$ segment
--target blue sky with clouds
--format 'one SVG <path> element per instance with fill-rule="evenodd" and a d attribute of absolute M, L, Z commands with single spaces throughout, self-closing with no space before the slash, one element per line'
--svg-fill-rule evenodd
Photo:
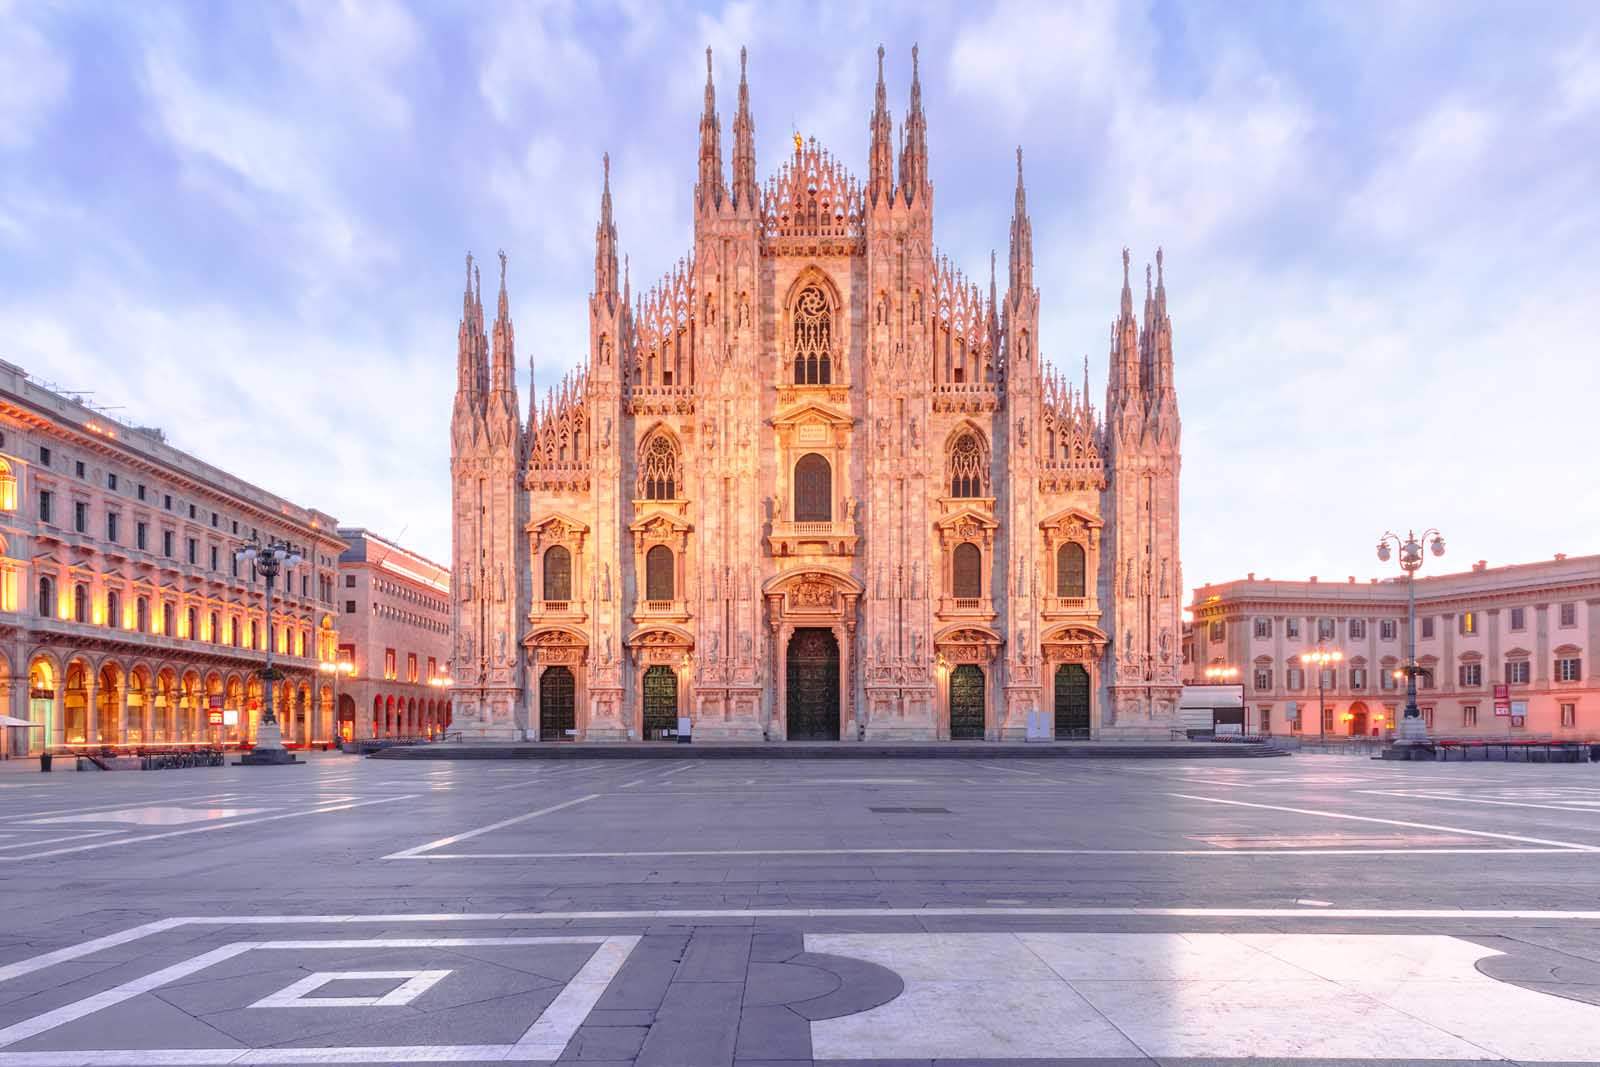
<path fill-rule="evenodd" d="M 1184 561 L 1188 585 L 1255 572 L 1275 578 L 1380 574 L 1371 548 L 1386 526 L 1439 525 L 1458 567 L 1600 551 L 1600 492 L 1595 473 L 1600 265 L 1600 4 L 1440 2 L 924 4 L 408 3 L 0 3 L 0 357 L 166 431 L 174 443 L 275 491 L 448 559 L 448 420 L 464 251 L 507 250 L 520 357 L 533 356 L 541 387 L 583 358 L 601 152 L 611 151 L 619 233 L 639 289 L 687 251 L 705 45 L 713 45 L 724 126 L 731 122 L 739 45 L 748 45 L 759 172 L 769 173 L 797 127 L 864 172 L 876 44 L 885 44 L 893 118 L 904 116 L 912 42 L 920 42 L 939 245 L 979 278 L 991 247 L 1005 251 L 1017 143 L 1024 146 L 1048 358 L 1075 368 L 1087 353 L 1099 392 L 1125 243 L 1141 261 L 1165 246 L 1184 433 Z"/>

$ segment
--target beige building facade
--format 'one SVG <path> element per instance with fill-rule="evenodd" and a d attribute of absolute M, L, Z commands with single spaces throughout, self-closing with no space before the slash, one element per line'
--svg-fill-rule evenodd
<path fill-rule="evenodd" d="M 333 735 L 333 694 L 317 663 L 334 655 L 334 582 L 340 550 L 332 516 L 279 498 L 169 445 L 160 430 L 128 426 L 34 380 L 14 365 L 0 363 L 0 668 L 6 714 L 39 727 L 4 729 L 7 753 L 251 741 L 265 697 L 261 677 L 269 645 L 282 678 L 272 683 L 285 743 L 300 745 L 329 741 Z M 282 538 L 300 547 L 305 563 L 279 575 L 269 618 L 264 580 L 234 556 L 238 547 L 256 536 Z"/>
<path fill-rule="evenodd" d="M 339 528 L 338 533 L 348 546 L 339 558 L 337 668 L 330 673 L 337 689 L 338 734 L 343 739 L 436 737 L 444 733 L 449 723 L 450 570 L 364 528 Z"/>
<path fill-rule="evenodd" d="M 625 741 L 668 738 L 686 719 L 696 739 L 1022 739 L 1032 722 L 1053 737 L 1171 737 L 1180 693 L 1179 423 L 1161 256 L 1137 308 L 1124 250 L 1104 409 L 1044 357 L 1020 149 L 1005 272 L 991 264 L 987 291 L 968 281 L 934 245 L 934 187 L 914 49 L 910 104 L 898 135 L 888 115 L 881 50 L 864 180 L 815 141 L 799 138 L 765 184 L 758 183 L 750 93 L 742 59 L 728 173 L 709 57 L 693 202 L 694 247 L 637 301 L 620 258 L 607 174 L 600 198 L 587 358 L 523 422 L 514 388 L 514 336 L 503 254 L 496 314 L 488 324 L 471 260 L 458 339 L 458 385 L 452 424 L 455 720 L 468 738 Z"/>
<path fill-rule="evenodd" d="M 1600 738 L 1600 556 L 1562 557 L 1546 561 L 1497 567 L 1479 563 L 1466 572 L 1419 577 L 1416 581 L 1418 704 L 1431 737 Z M 1360 582 L 1276 581 L 1251 577 L 1195 589 L 1193 605 L 1193 671 L 1202 682 L 1208 667 L 1233 667 L 1245 686 L 1248 731 L 1314 737 L 1391 736 L 1406 703 L 1407 592 L 1404 578 Z M 1301 666 L 1300 655 L 1319 651 L 1338 653 L 1338 662 L 1320 670 Z M 1324 714 L 1318 722 L 1319 680 Z"/>

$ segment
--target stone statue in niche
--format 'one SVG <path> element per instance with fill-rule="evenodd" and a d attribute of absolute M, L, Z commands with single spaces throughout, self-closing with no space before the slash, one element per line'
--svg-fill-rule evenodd
<path fill-rule="evenodd" d="M 602 630 L 602 664 L 609 665 L 612 661 L 612 637 L 610 629 L 609 628 Z"/>
<path fill-rule="evenodd" d="M 610 415 L 605 415 L 602 421 L 601 450 L 604 451 L 609 450 L 611 439 L 612 420 Z"/>
<path fill-rule="evenodd" d="M 464 630 L 463 635 L 463 652 L 465 660 L 470 660 L 473 655 L 474 642 L 471 630 Z"/>
<path fill-rule="evenodd" d="M 719 647 L 719 634 L 715 631 L 711 632 L 708 642 L 708 660 L 711 665 L 716 665 L 718 661 Z"/>
<path fill-rule="evenodd" d="M 922 636 L 920 631 L 913 631 L 911 638 L 911 658 L 914 663 L 920 663 L 922 658 L 921 650 L 922 640 Z"/>
<path fill-rule="evenodd" d="M 609 563 L 602 564 L 602 588 L 603 600 L 609 603 L 612 597 L 611 588 L 611 581 L 609 569 Z"/>
<path fill-rule="evenodd" d="M 885 646 L 885 639 L 883 633 L 876 634 L 874 645 L 875 651 L 875 662 L 881 663 L 886 661 Z"/>
<path fill-rule="evenodd" d="M 1130 627 L 1125 630 L 1124 647 L 1124 659 L 1128 662 L 1133 662 L 1135 658 L 1134 638 Z"/>
<path fill-rule="evenodd" d="M 1124 585 L 1124 595 L 1130 597 L 1134 595 L 1135 587 L 1135 566 L 1133 560 L 1128 560 L 1126 567 L 1126 571 Z"/>
<path fill-rule="evenodd" d="M 496 602 L 504 602 L 506 597 L 506 585 L 504 564 L 497 564 L 497 587 Z"/>
<path fill-rule="evenodd" d="M 506 634 L 504 630 L 500 630 L 497 634 L 497 647 L 498 651 L 497 662 L 504 662 L 506 658 Z"/>
<path fill-rule="evenodd" d="M 920 561 L 913 561 L 912 568 L 909 595 L 911 599 L 916 599 L 921 596 L 920 587 Z"/>
<path fill-rule="evenodd" d="M 1029 662 L 1030 649 L 1029 644 L 1030 631 L 1027 625 L 1024 624 L 1020 629 L 1018 635 L 1018 659 L 1020 663 L 1025 664 Z"/>
<path fill-rule="evenodd" d="M 910 445 L 913 450 L 921 448 L 920 441 L 918 419 L 913 415 L 908 424 L 908 429 Z"/>
<path fill-rule="evenodd" d="M 856 497 L 847 497 L 844 503 L 845 522 L 853 525 L 855 522 L 855 515 L 858 502 Z"/>
<path fill-rule="evenodd" d="M 922 320 L 922 295 L 920 290 L 914 290 L 912 296 L 912 321 L 919 324 Z"/>
<path fill-rule="evenodd" d="M 1027 416 L 1018 416 L 1017 425 L 1018 442 L 1021 448 L 1026 448 L 1028 445 L 1028 431 Z"/>
<path fill-rule="evenodd" d="M 1170 629 L 1164 628 L 1160 633 L 1158 645 L 1160 658 L 1163 663 L 1169 662 L 1171 658 L 1170 642 Z"/>
<path fill-rule="evenodd" d="M 740 633 L 740 653 L 741 661 L 747 663 L 751 661 L 753 650 L 753 644 L 751 636 L 748 631 Z"/>
<path fill-rule="evenodd" d="M 1167 557 L 1163 557 L 1161 561 L 1161 565 L 1159 585 L 1159 594 L 1166 597 L 1168 588 L 1168 561 Z"/>
<path fill-rule="evenodd" d="M 741 300 L 739 307 L 739 315 L 738 324 L 741 328 L 749 326 L 749 303 L 747 298 Z"/>

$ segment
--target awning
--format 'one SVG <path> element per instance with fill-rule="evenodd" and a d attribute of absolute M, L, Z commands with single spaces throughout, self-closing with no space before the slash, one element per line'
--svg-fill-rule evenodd
<path fill-rule="evenodd" d="M 7 727 L 17 727 L 45 729 L 44 724 L 36 723 L 29 720 L 10 716 L 0 715 L 0 726 Z"/>

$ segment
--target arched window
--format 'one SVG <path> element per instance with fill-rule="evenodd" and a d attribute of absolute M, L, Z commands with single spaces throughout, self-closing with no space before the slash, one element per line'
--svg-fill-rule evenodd
<path fill-rule="evenodd" d="M 108 591 L 106 605 L 106 624 L 114 629 L 121 627 L 121 614 L 120 595 L 115 591 Z"/>
<path fill-rule="evenodd" d="M 974 498 L 984 496 L 986 487 L 985 467 L 982 447 L 975 433 L 965 432 L 956 438 L 951 447 L 950 460 L 951 496 L 957 498 Z"/>
<path fill-rule="evenodd" d="M 571 554 L 565 546 L 557 545 L 548 549 L 544 556 L 543 585 L 543 599 L 547 601 L 569 601 L 571 597 Z"/>
<path fill-rule="evenodd" d="M 198 617 L 196 609 L 190 607 L 186 612 L 186 624 L 187 628 L 186 635 L 189 640 L 199 640 L 198 623 Z"/>
<path fill-rule="evenodd" d="M 212 612 L 209 616 L 209 639 L 212 643 L 216 643 L 220 641 L 220 618 L 217 612 Z"/>
<path fill-rule="evenodd" d="M 831 496 L 831 465 L 821 454 L 809 453 L 798 461 L 795 468 L 794 509 L 794 522 L 831 522 L 833 518 Z"/>
<path fill-rule="evenodd" d="M 43 617 L 53 617 L 55 613 L 55 596 L 53 580 L 47 576 L 40 576 L 38 584 L 38 614 Z"/>
<path fill-rule="evenodd" d="M 136 629 L 142 633 L 148 632 L 150 620 L 149 615 L 149 603 L 147 598 L 141 596 L 136 599 Z"/>
<path fill-rule="evenodd" d="M 173 605 L 169 603 L 162 604 L 163 634 L 170 637 L 175 635 L 175 617 Z"/>
<path fill-rule="evenodd" d="M 251 620 L 249 628 L 249 647 L 256 649 L 260 649 L 257 621 Z"/>
<path fill-rule="evenodd" d="M 646 599 L 650 601 L 669 601 L 674 599 L 674 560 L 672 551 L 664 545 L 655 545 L 646 553 Z"/>
<path fill-rule="evenodd" d="M 831 313 L 828 302 L 821 289 L 813 285 L 802 290 L 795 302 L 793 315 L 794 367 L 794 384 L 830 384 Z"/>
<path fill-rule="evenodd" d="M 657 500 L 676 500 L 676 491 L 681 482 L 679 475 L 678 451 L 671 439 L 665 434 L 657 434 L 650 439 L 642 453 L 639 469 L 639 494 L 642 499 Z"/>
<path fill-rule="evenodd" d="M 89 621 L 89 597 L 87 587 L 82 584 L 77 584 L 74 589 L 74 620 L 81 623 Z"/>
<path fill-rule="evenodd" d="M 1057 554 L 1056 595 L 1062 598 L 1080 598 L 1086 596 L 1085 561 L 1085 554 L 1081 545 L 1075 542 L 1067 542 L 1060 547 Z"/>
<path fill-rule="evenodd" d="M 957 598 L 977 598 L 982 596 L 982 555 L 980 550 L 974 543 L 964 542 L 955 547 L 952 562 L 952 595 Z"/>

